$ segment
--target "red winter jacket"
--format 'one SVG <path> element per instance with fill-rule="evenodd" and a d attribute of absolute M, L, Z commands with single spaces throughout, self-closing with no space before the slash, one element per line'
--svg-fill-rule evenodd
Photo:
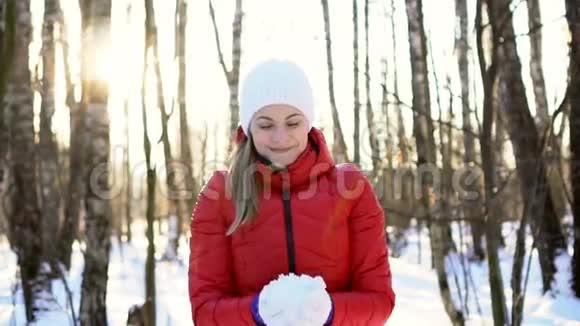
<path fill-rule="evenodd" d="M 392 289 L 383 211 L 367 179 L 355 165 L 347 164 L 335 166 L 328 151 L 322 132 L 312 127 L 307 148 L 285 172 L 274 172 L 264 163 L 257 161 L 258 176 L 264 184 L 257 218 L 254 222 L 240 226 L 230 237 L 225 234 L 235 215 L 235 208 L 225 189 L 227 172 L 215 172 L 199 196 L 192 215 L 189 268 L 189 290 L 193 321 L 196 326 L 221 325 L 225 326 L 256 325 L 251 314 L 251 299 L 268 283 L 279 275 L 291 272 L 323 277 L 334 304 L 333 325 L 383 326 L 394 308 L 395 295 Z"/>

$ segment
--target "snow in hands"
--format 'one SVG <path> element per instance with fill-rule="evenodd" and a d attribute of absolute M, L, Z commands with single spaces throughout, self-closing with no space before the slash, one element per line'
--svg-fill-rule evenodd
<path fill-rule="evenodd" d="M 259 303 L 259 309 L 260 315 L 264 321 L 269 326 L 292 326 L 296 325 L 307 326 L 320 326 L 325 323 L 331 310 L 331 300 L 326 290 L 326 285 L 322 277 L 318 276 L 314 277 L 304 274 L 299 276 L 291 273 L 289 274 L 280 274 L 278 278 L 272 281 L 264 287 L 260 294 Z"/>

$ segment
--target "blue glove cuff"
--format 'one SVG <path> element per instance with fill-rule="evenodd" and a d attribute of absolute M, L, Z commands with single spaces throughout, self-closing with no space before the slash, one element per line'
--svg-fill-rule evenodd
<path fill-rule="evenodd" d="M 259 314 L 259 294 L 253 298 L 251 306 L 251 310 L 254 320 L 258 326 L 266 326 L 263 320 Z"/>
<path fill-rule="evenodd" d="M 329 293 L 329 295 L 331 302 L 331 310 L 329 314 L 328 318 L 324 325 L 331 325 L 331 324 L 333 320 L 334 314 L 334 306 L 332 298 Z"/>

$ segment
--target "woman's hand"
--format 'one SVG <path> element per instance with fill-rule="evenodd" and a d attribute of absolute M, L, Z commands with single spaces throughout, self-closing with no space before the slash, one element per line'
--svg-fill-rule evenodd
<path fill-rule="evenodd" d="M 280 275 L 277 279 L 272 281 L 264 287 L 254 301 L 253 313 L 257 322 L 269 326 L 320 326 L 329 324 L 332 317 L 332 302 L 330 296 L 326 290 L 326 286 L 323 279 L 319 276 L 313 277 L 306 275 L 297 276 L 293 274 L 287 275 Z"/>

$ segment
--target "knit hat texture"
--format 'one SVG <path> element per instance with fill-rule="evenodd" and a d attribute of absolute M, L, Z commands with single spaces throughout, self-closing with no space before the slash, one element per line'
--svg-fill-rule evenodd
<path fill-rule="evenodd" d="M 301 111 L 307 119 L 309 125 L 308 129 L 309 131 L 315 118 L 313 90 L 306 74 L 298 65 L 288 60 L 270 59 L 270 60 L 259 63 L 250 70 L 245 77 L 241 85 L 239 116 L 241 126 L 245 134 L 249 135 L 250 122 L 255 113 L 264 107 L 275 104 L 280 104 L 289 105 Z"/>

